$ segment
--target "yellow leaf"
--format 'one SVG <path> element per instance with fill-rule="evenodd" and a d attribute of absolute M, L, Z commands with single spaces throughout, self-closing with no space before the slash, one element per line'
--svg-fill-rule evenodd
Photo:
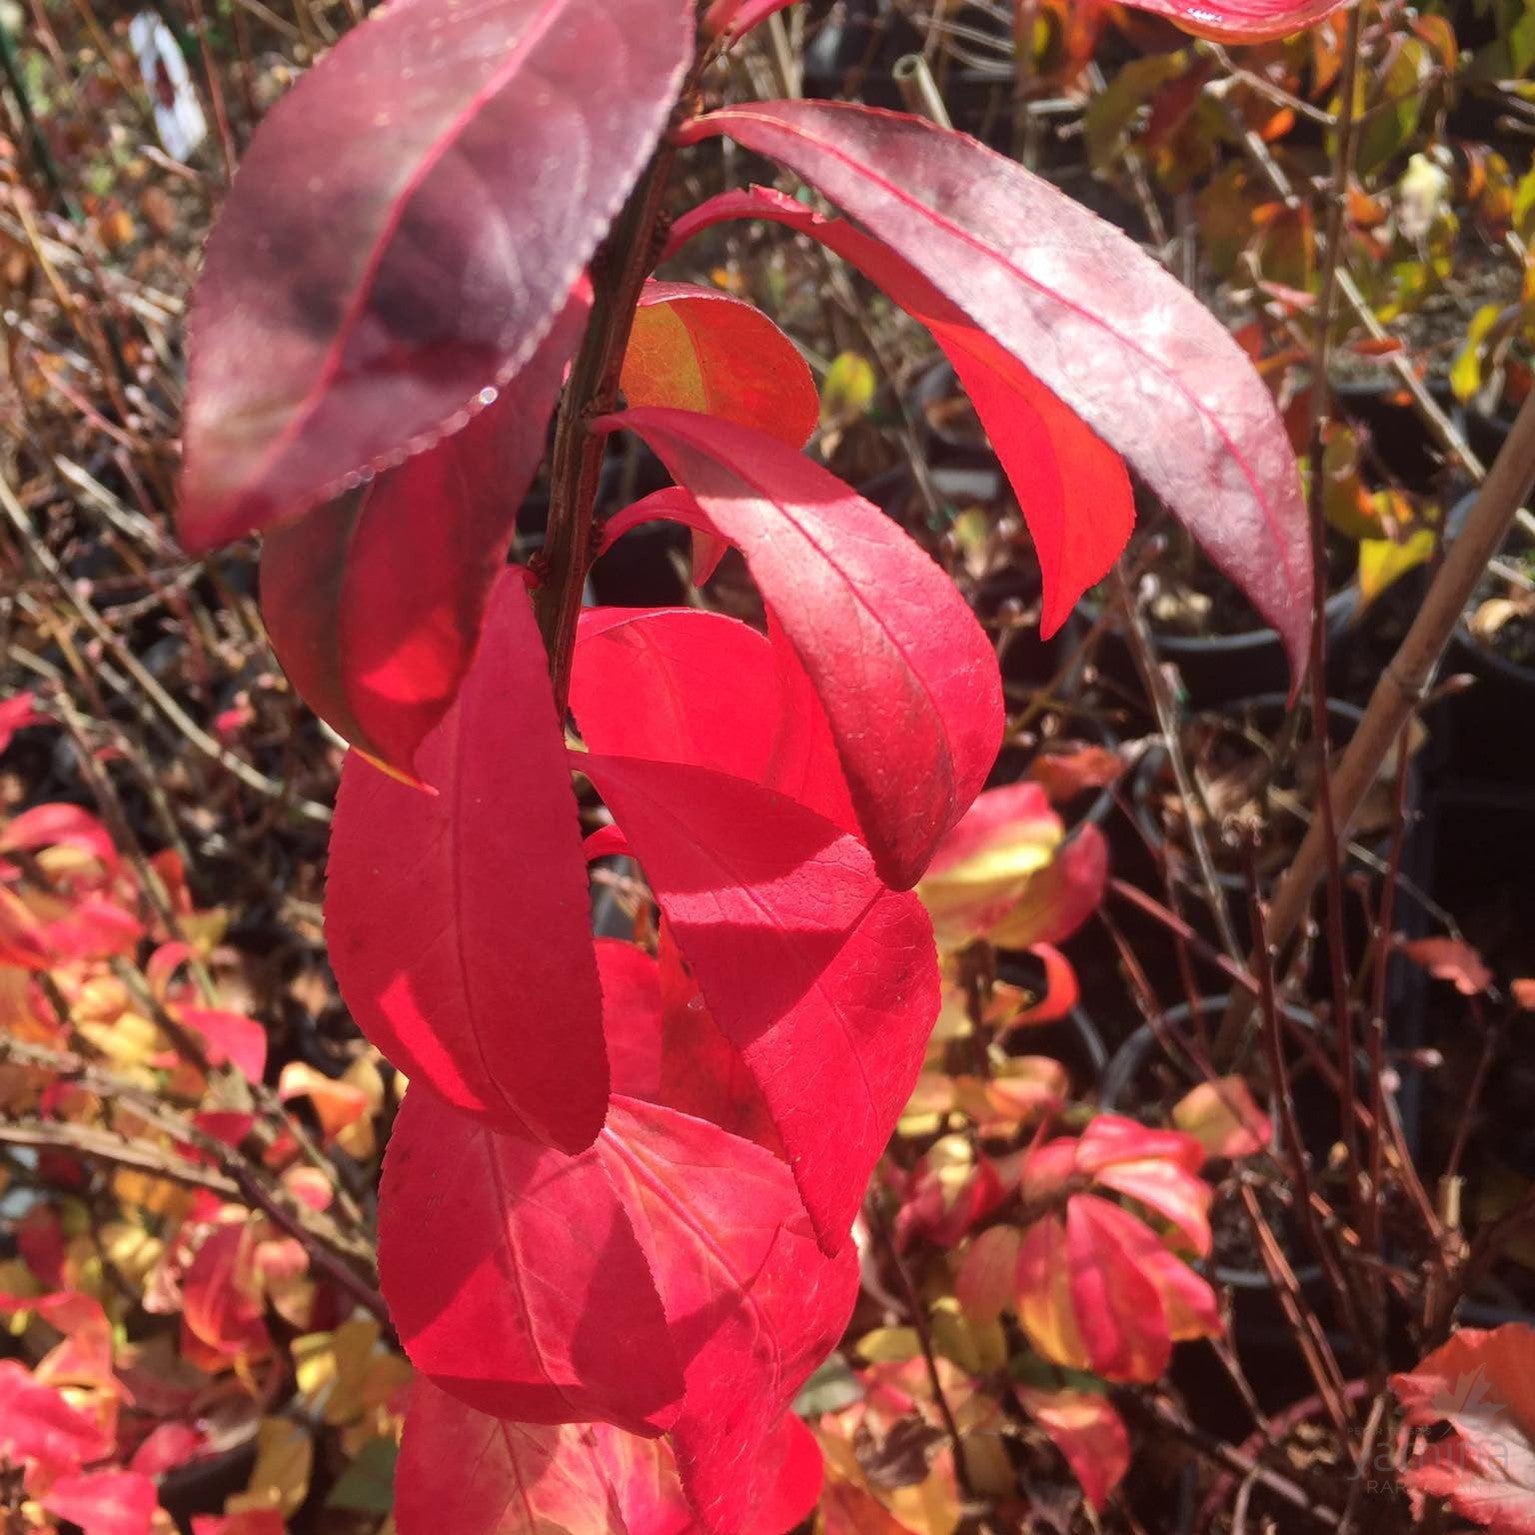
<path fill-rule="evenodd" d="M 875 396 L 877 385 L 875 372 L 868 359 L 855 352 L 845 350 L 833 360 L 823 381 L 821 410 L 823 423 L 846 424 L 867 412 Z"/>
<path fill-rule="evenodd" d="M 346 1322 L 332 1333 L 312 1334 L 296 1339 L 292 1347 L 299 1390 L 312 1408 L 323 1405 L 324 1422 L 337 1427 L 358 1417 L 365 1407 L 364 1392 L 370 1365 L 381 1334 L 378 1323 L 365 1318 Z"/>
<path fill-rule="evenodd" d="M 1359 544 L 1359 581 L 1362 600 L 1367 604 L 1373 601 L 1394 582 L 1409 571 L 1431 559 L 1436 545 L 1436 535 L 1433 529 L 1425 528 L 1413 533 L 1401 542 L 1388 539 L 1364 539 Z"/>
<path fill-rule="evenodd" d="M 283 1418 L 264 1418 L 258 1427 L 256 1460 L 246 1491 L 226 1499 L 225 1512 L 231 1514 L 261 1509 L 278 1509 L 286 1518 L 295 1513 L 307 1495 L 313 1468 L 314 1448 L 309 1432 L 302 1424 Z"/>
<path fill-rule="evenodd" d="M 966 1314 L 954 1296 L 945 1296 L 933 1305 L 930 1324 L 935 1351 L 972 1375 L 982 1375 L 1005 1367 L 1008 1356 L 1006 1336 L 998 1320 L 982 1321 Z"/>
<path fill-rule="evenodd" d="M 859 1356 L 869 1364 L 902 1363 L 917 1357 L 921 1351 L 920 1340 L 915 1327 L 892 1327 L 875 1328 L 858 1341 L 856 1348 Z"/>
<path fill-rule="evenodd" d="M 135 1287 L 142 1288 L 150 1272 L 160 1260 L 164 1252 L 164 1243 L 136 1223 L 127 1219 L 105 1223 L 98 1236 L 102 1252 L 113 1269 Z"/>

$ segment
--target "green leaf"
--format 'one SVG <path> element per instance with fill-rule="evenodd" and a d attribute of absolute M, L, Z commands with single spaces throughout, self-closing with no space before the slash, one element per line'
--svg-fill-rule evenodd
<path fill-rule="evenodd" d="M 326 1497 L 325 1508 L 383 1515 L 391 1512 L 393 1505 L 393 1487 L 398 1447 L 392 1438 L 377 1437 L 366 1441 Z"/>

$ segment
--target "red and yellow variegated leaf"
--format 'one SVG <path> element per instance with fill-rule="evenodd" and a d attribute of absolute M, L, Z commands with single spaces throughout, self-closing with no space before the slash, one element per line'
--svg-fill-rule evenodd
<path fill-rule="evenodd" d="M 821 403 L 809 366 L 789 338 L 760 310 L 720 290 L 687 284 L 649 281 L 642 292 L 622 368 L 620 386 L 628 405 L 671 407 L 727 419 L 768 432 L 796 450 L 803 448 L 818 424 Z"/>
<path fill-rule="evenodd" d="M 1100 905 L 1108 878 L 1108 845 L 1099 827 L 1088 821 L 1057 850 L 1047 866 L 1029 878 L 1017 903 L 986 935 L 998 947 L 1016 950 L 1031 949 L 1041 944 L 1059 944 L 1072 936 Z"/>
<path fill-rule="evenodd" d="M 1059 1215 L 1049 1214 L 1031 1224 L 1023 1235 L 1017 1271 L 1017 1312 L 1021 1326 L 1035 1350 L 1057 1364 L 1078 1369 L 1089 1368 L 1089 1355 L 1076 1317 L 1065 1222 Z"/>
<path fill-rule="evenodd" d="M 1214 1193 L 1208 1184 L 1170 1161 L 1153 1159 L 1117 1161 L 1098 1172 L 1096 1180 L 1099 1185 L 1136 1200 L 1174 1226 L 1190 1250 L 1200 1256 L 1208 1256 L 1212 1241 L 1208 1210 Z"/>
<path fill-rule="evenodd" d="M 550 1423 L 601 1419 L 638 1432 L 659 1432 L 674 1421 L 684 1385 L 662 1303 L 628 1218 L 614 1197 L 595 1147 L 573 1158 L 523 1137 L 497 1133 L 457 1113 L 418 1083 L 406 1096 L 386 1155 L 380 1207 L 380 1279 L 402 1342 L 416 1368 L 461 1401 L 502 1417 Z"/>
<path fill-rule="evenodd" d="M 892 248 L 848 223 L 822 217 L 795 200 L 764 188 L 720 194 L 679 220 L 672 239 L 673 249 L 709 225 L 724 219 L 766 218 L 813 236 L 857 268 L 930 330 L 966 389 L 1018 497 L 1040 559 L 1045 595 L 1040 629 L 1047 636 L 1057 630 L 1079 596 L 1107 573 L 1129 537 L 1135 517 L 1131 489 L 1122 459 L 1006 349 Z"/>
<path fill-rule="evenodd" d="M 683 412 L 647 409 L 610 420 L 638 432 L 697 501 L 711 530 L 740 548 L 763 595 L 815 687 L 831 727 L 864 836 L 887 883 L 902 889 L 916 882 L 941 839 L 976 797 L 995 758 L 1003 719 L 996 657 L 984 633 L 948 579 L 888 518 L 820 467 L 759 432 Z"/>
<path fill-rule="evenodd" d="M 685 0 L 630 0 L 620 14 L 599 0 L 500 0 L 466 9 L 438 0 L 415 0 L 384 10 L 348 34 L 264 119 L 212 236 L 191 316 L 190 380 L 179 529 L 190 547 L 207 548 L 339 494 L 348 476 L 390 467 L 465 423 L 481 392 L 508 382 L 549 332 L 577 277 L 661 133 L 692 46 L 692 5 Z"/>
<path fill-rule="evenodd" d="M 930 924 L 915 896 L 885 890 L 867 851 L 856 839 L 798 804 L 759 786 L 709 770 L 590 754 L 577 760 L 605 800 L 645 871 L 713 1017 L 728 1040 L 740 1050 L 762 1093 L 821 1241 L 832 1251 L 845 1245 L 868 1177 L 911 1091 L 940 999 Z"/>
<path fill-rule="evenodd" d="M 416 776 L 415 757 L 422 739 L 439 723 L 469 669 L 492 590 L 505 565 L 518 507 L 543 455 L 548 417 L 560 390 L 563 368 L 590 310 L 585 293 L 573 297 L 541 346 L 495 401 L 462 430 L 358 488 L 266 534 L 261 556 L 261 606 L 268 633 L 283 668 L 307 704 L 352 744 L 407 777 Z"/>
<path fill-rule="evenodd" d="M 943 950 L 960 947 L 985 934 L 1018 902 L 1031 877 L 1047 866 L 1064 835 L 1064 828 L 1039 784 L 1024 782 L 982 792 L 938 848 L 917 890 L 934 921 L 936 939 Z"/>
<path fill-rule="evenodd" d="M 1090 1369 L 1108 1379 L 1150 1382 L 1165 1371 L 1171 1354 L 1171 1339 L 1157 1288 L 1125 1246 L 1126 1227 L 1135 1226 L 1154 1242 L 1146 1228 L 1116 1206 L 1090 1195 L 1075 1195 L 1067 1202 L 1066 1245 L 1071 1301 Z"/>
<path fill-rule="evenodd" d="M 1303 30 L 1344 9 L 1353 0 L 1208 0 L 1124 0 L 1133 7 L 1168 17 L 1197 35 L 1234 41 L 1251 42 L 1280 37 Z"/>
<path fill-rule="evenodd" d="M 399 782 L 353 753 L 345 764 L 331 841 L 326 913 L 330 957 L 344 998 L 363 1032 L 409 1076 L 426 1081 L 453 1105 L 491 1124 L 524 1130 L 572 1152 L 591 1144 L 607 1111 L 607 1074 L 586 872 L 560 723 L 555 717 L 544 654 L 525 589 L 514 571 L 504 579 L 493 600 L 480 650 L 456 704 L 423 744 L 418 761 L 440 792 L 431 796 Z"/>
<path fill-rule="evenodd" d="M 1107 1396 L 1090 1391 L 1074 1390 L 1047 1391 L 1020 1385 L 1014 1388 L 1020 1405 L 1036 1421 L 1062 1453 L 1092 1507 L 1101 1512 L 1109 1496 L 1128 1470 L 1130 1453 L 1129 1436 L 1122 1418 Z"/>
<path fill-rule="evenodd" d="M 1073 1302 L 1092 1370 L 1110 1379 L 1148 1382 L 1159 1377 L 1168 1363 L 1172 1342 L 1203 1336 L 1220 1336 L 1222 1326 L 1215 1297 L 1208 1284 L 1166 1248 L 1144 1224 L 1128 1212 L 1093 1195 L 1076 1195 L 1067 1203 L 1067 1244 Z"/>
<path fill-rule="evenodd" d="M 1261 1151 L 1270 1142 L 1272 1127 L 1268 1115 L 1259 1107 L 1245 1081 L 1241 1077 L 1230 1076 L 1197 1084 L 1172 1109 L 1172 1119 L 1180 1130 L 1196 1137 L 1208 1158 L 1240 1158 Z"/>
<path fill-rule="evenodd" d="M 822 1255 L 782 1160 L 699 1120 L 619 1098 L 600 1143 L 604 1162 L 646 1248 L 684 1366 L 687 1394 L 672 1437 L 684 1486 L 705 1530 L 715 1535 L 735 1535 L 773 1495 L 784 1473 L 780 1424 L 794 1394 L 835 1345 L 850 1316 L 858 1285 L 857 1255 L 850 1244 L 834 1259 Z M 797 1479 L 809 1472 L 800 1455 Z"/>
<path fill-rule="evenodd" d="M 697 120 L 684 131 L 690 141 L 720 133 L 795 170 L 887 244 L 1136 468 L 1284 639 L 1296 678 L 1304 669 L 1312 600 L 1309 530 L 1296 464 L 1282 420 L 1263 382 L 1231 335 L 1189 292 L 1123 234 L 1017 164 L 962 135 L 910 116 L 845 104 L 798 101 L 734 106 Z"/>

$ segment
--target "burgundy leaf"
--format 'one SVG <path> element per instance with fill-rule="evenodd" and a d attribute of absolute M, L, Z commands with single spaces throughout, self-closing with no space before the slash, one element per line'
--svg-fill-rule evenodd
<path fill-rule="evenodd" d="M 603 1160 L 646 1248 L 684 1366 L 687 1394 L 672 1436 L 684 1485 L 704 1527 L 716 1535 L 737 1535 L 768 1500 L 782 1477 L 783 1465 L 764 1452 L 774 1440 L 792 1396 L 835 1345 L 847 1323 L 858 1288 L 858 1264 L 851 1244 L 835 1259 L 820 1252 L 788 1171 L 777 1157 L 701 1121 L 620 1098 L 600 1141 Z"/>
<path fill-rule="evenodd" d="M 832 731 L 864 835 L 886 882 L 900 889 L 916 883 L 938 843 L 980 791 L 1000 743 L 1003 710 L 997 660 L 983 630 L 945 575 L 888 518 L 825 470 L 762 433 L 680 411 L 646 409 L 611 419 L 639 433 L 696 500 L 711 531 L 739 546 L 776 620 L 819 695 Z"/>
<path fill-rule="evenodd" d="M 845 1245 L 869 1175 L 911 1091 L 940 1001 L 931 926 L 916 896 L 886 891 L 863 844 L 801 805 L 744 780 L 693 767 L 586 754 L 578 763 L 599 790 L 639 859 L 716 1022 L 747 1063 L 768 1107 L 821 1242 L 831 1252 Z"/>
<path fill-rule="evenodd" d="M 721 133 L 794 169 L 901 255 L 969 318 L 1130 461 L 1284 638 L 1296 677 L 1304 668 L 1312 595 L 1308 526 L 1294 457 L 1274 401 L 1233 338 L 1180 284 L 1122 234 L 1046 182 L 967 137 L 913 117 L 846 104 L 803 101 L 742 105 L 695 120 L 683 132 L 690 142 Z"/>
<path fill-rule="evenodd" d="M 1040 631 L 1047 637 L 1058 629 L 1082 593 L 1105 576 L 1130 536 L 1134 519 L 1133 497 L 1123 460 L 1033 375 L 1022 362 L 980 329 L 918 270 L 888 246 L 845 221 L 826 219 L 793 198 L 763 187 L 720 194 L 677 221 L 670 249 L 722 219 L 767 218 L 815 238 L 853 265 L 929 329 L 957 372 L 1017 495 L 1040 559 L 1044 596 Z"/>
<path fill-rule="evenodd" d="M 561 387 L 562 371 L 590 311 L 585 292 L 573 298 L 543 344 L 492 406 L 477 414 L 464 429 L 362 487 L 267 533 L 261 556 L 261 603 L 268 634 L 285 671 L 307 703 L 353 745 L 405 776 L 413 776 L 416 749 L 445 713 L 470 666 L 492 589 L 506 562 L 518 507 L 543 455 L 548 417 Z"/>
<path fill-rule="evenodd" d="M 497 1133 L 473 1122 L 418 1085 L 406 1095 L 386 1156 L 380 1211 L 380 1279 L 402 1342 L 416 1368 L 458 1399 L 498 1416 L 548 1423 L 601 1419 L 638 1432 L 665 1429 L 675 1416 L 683 1385 L 660 1297 L 630 1223 L 610 1189 L 595 1147 L 573 1158 L 519 1136 Z"/>
<path fill-rule="evenodd" d="M 466 424 L 473 406 L 513 377 L 547 335 L 581 270 L 663 129 L 693 44 L 690 0 L 627 0 L 620 11 L 601 0 L 494 0 L 468 7 L 442 0 L 400 0 L 352 31 L 264 118 L 211 239 L 191 318 L 190 376 L 180 528 L 188 547 L 205 549 L 339 494 L 349 478 L 384 469 Z"/>
<path fill-rule="evenodd" d="M 331 958 L 343 996 L 363 1032 L 411 1077 L 425 1080 L 452 1104 L 493 1125 L 530 1132 L 571 1152 L 589 1146 L 603 1122 L 608 1095 L 598 978 L 590 933 L 590 902 L 575 802 L 531 603 L 517 572 L 509 572 L 493 599 L 479 653 L 455 705 L 423 744 L 418 759 L 422 774 L 441 791 L 433 796 L 397 781 L 354 753 L 344 765 L 330 852 L 326 920 Z"/>
<path fill-rule="evenodd" d="M 623 363 L 620 386 L 629 406 L 662 406 L 686 409 L 760 428 L 797 450 L 804 447 L 819 421 L 820 401 L 808 364 L 787 336 L 763 312 L 721 290 L 687 284 L 649 281 L 643 289 Z"/>

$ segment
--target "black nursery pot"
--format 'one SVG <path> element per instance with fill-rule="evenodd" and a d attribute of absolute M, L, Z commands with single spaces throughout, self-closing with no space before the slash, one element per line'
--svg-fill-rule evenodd
<path fill-rule="evenodd" d="M 1220 706 L 1256 694 L 1285 692 L 1291 682 L 1288 658 L 1280 635 L 1271 628 L 1257 628 L 1240 634 L 1191 636 L 1165 633 L 1151 627 L 1152 646 L 1159 660 L 1176 665 L 1184 686 L 1188 706 L 1196 711 Z M 1361 599 L 1357 585 L 1352 583 L 1328 599 L 1325 608 L 1330 670 L 1343 661 Z M 1129 647 L 1119 630 L 1112 628 L 1100 639 L 1096 664 L 1104 674 L 1128 690 L 1137 691 L 1142 684 Z M 1068 649 L 1074 648 L 1101 614 L 1100 606 L 1085 596 L 1078 603 L 1061 639 Z"/>
<path fill-rule="evenodd" d="M 1158 744 L 1146 751 L 1137 767 L 1130 789 L 1132 809 L 1143 836 L 1150 846 L 1160 849 L 1167 841 L 1165 831 L 1150 805 L 1153 788 L 1160 774 L 1167 770 L 1168 758 L 1166 747 Z M 1231 701 L 1222 712 L 1250 718 L 1258 729 L 1271 732 L 1277 728 L 1291 708 L 1287 694 L 1275 693 Z M 1334 749 L 1348 741 L 1363 717 L 1363 711 L 1340 700 L 1332 699 L 1328 701 L 1329 739 Z M 1231 895 L 1236 912 L 1245 910 L 1248 886 L 1242 873 L 1218 871 L 1217 882 Z"/>
<path fill-rule="evenodd" d="M 1535 781 L 1535 669 L 1506 659 L 1471 633 L 1464 614 L 1452 635 L 1439 676 L 1467 674 L 1475 679 L 1473 685 L 1444 699 L 1432 712 L 1431 724 L 1437 724 L 1447 739 L 1453 778 L 1491 784 L 1529 785 Z M 1459 501 L 1446 518 L 1446 537 L 1452 540 L 1458 535 L 1475 500 L 1475 492 Z"/>

